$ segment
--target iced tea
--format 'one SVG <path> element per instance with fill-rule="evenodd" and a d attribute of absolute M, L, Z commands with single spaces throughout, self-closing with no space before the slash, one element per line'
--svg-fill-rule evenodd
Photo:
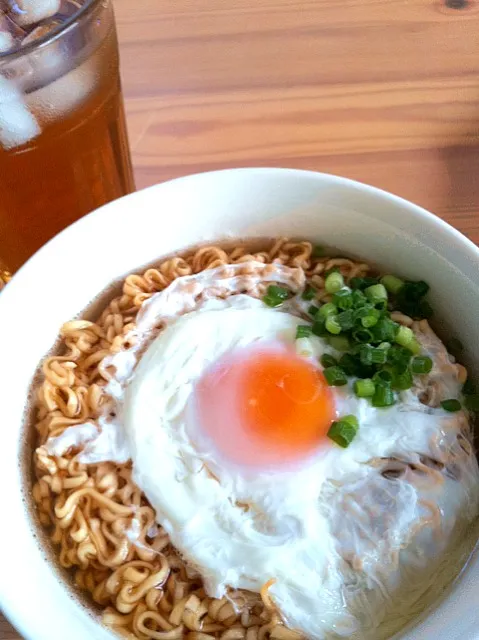
<path fill-rule="evenodd" d="M 134 189 L 119 74 L 118 49 L 111 2 L 91 0 L 84 3 L 55 0 L 22 0 L 25 8 L 33 2 L 37 11 L 41 2 L 55 10 L 54 14 L 28 25 L 21 18 L 15 22 L 15 12 L 22 3 L 17 0 L 11 15 L 4 15 L 3 34 L 7 21 L 8 33 L 23 44 L 18 51 L 0 55 L 0 259 L 14 271 L 35 251 L 57 232 L 93 209 Z M 0 22 L 0 47 L 2 43 L 2 26 Z"/>

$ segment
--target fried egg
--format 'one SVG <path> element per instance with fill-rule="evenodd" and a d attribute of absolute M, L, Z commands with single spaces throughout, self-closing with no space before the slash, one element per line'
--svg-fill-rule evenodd
<path fill-rule="evenodd" d="M 305 286 L 301 270 L 254 263 L 230 266 L 179 279 L 145 304 L 138 318 L 134 347 L 104 360 L 104 367 L 115 370 L 106 389 L 114 401 L 117 425 L 133 463 L 134 480 L 144 492 L 175 547 L 203 579 L 207 594 L 218 598 L 237 588 L 259 592 L 267 583 L 275 608 L 288 626 L 313 639 L 378 637 L 378 628 L 388 635 L 403 625 L 415 607 L 419 611 L 432 584 L 458 560 L 468 526 L 479 514 L 479 468 L 467 437 L 468 420 L 463 411 L 453 414 L 420 403 L 417 389 L 400 393 L 398 403 L 383 410 L 354 395 L 351 382 L 342 387 L 328 387 L 318 360 L 325 353 L 339 355 L 323 339 L 315 336 L 295 340 L 297 326 L 306 324 L 304 310 L 298 296 L 279 309 L 270 309 L 260 300 L 264 282 L 282 282 L 296 294 Z M 434 362 L 432 374 L 452 393 L 459 394 L 456 368 L 448 366 L 447 351 L 431 331 L 417 337 Z M 333 419 L 352 413 L 361 426 L 351 445 L 343 450 L 326 436 Z"/>

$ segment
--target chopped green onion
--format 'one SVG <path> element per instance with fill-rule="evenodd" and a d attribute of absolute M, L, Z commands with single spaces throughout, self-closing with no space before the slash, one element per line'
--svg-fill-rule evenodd
<path fill-rule="evenodd" d="M 352 277 L 349 282 L 349 286 L 354 290 L 360 290 L 361 288 L 362 282 L 362 278 L 358 277 Z"/>
<path fill-rule="evenodd" d="M 350 308 L 338 314 L 337 319 L 342 331 L 347 331 L 351 329 L 354 325 L 354 317 L 353 312 Z"/>
<path fill-rule="evenodd" d="M 276 297 L 282 300 L 286 300 L 289 297 L 290 293 L 288 289 L 286 288 L 275 285 L 269 285 L 267 289 L 267 295 L 274 297 Z"/>
<path fill-rule="evenodd" d="M 375 310 L 374 306 L 370 302 L 366 302 L 359 307 L 354 308 L 354 315 L 355 321 L 359 321 L 363 318 L 369 315 L 373 315 Z"/>
<path fill-rule="evenodd" d="M 347 377 L 344 371 L 338 366 L 332 366 L 324 369 L 323 373 L 329 386 L 343 386 L 347 384 Z"/>
<path fill-rule="evenodd" d="M 324 256 L 325 254 L 325 248 L 319 245 L 315 245 L 312 250 L 311 256 L 314 258 L 319 258 Z"/>
<path fill-rule="evenodd" d="M 376 277 L 366 276 L 362 278 L 364 287 L 367 288 L 374 285 L 379 283 L 379 277 Z"/>
<path fill-rule="evenodd" d="M 308 313 L 311 317 L 315 318 L 319 311 L 319 307 L 318 307 L 314 305 L 310 305 L 308 309 Z"/>
<path fill-rule="evenodd" d="M 371 403 L 373 407 L 382 408 L 392 406 L 395 402 L 395 398 L 393 392 L 389 386 L 385 386 L 377 385 L 375 391 L 374 395 L 372 396 Z"/>
<path fill-rule="evenodd" d="M 347 286 L 344 286 L 344 287 L 333 295 L 333 299 L 339 300 L 343 298 L 346 298 L 350 296 L 352 292 L 350 290 Z"/>
<path fill-rule="evenodd" d="M 350 342 L 347 336 L 343 335 L 333 335 L 329 337 L 329 345 L 336 350 L 342 352 L 348 351 L 350 348 Z"/>
<path fill-rule="evenodd" d="M 316 292 L 314 288 L 309 285 L 304 289 L 304 290 L 301 296 L 303 300 L 308 301 L 310 301 L 314 299 Z"/>
<path fill-rule="evenodd" d="M 346 310 L 352 308 L 353 304 L 353 297 L 351 292 L 346 288 L 339 290 L 335 295 L 334 293 L 332 301 L 340 310 Z"/>
<path fill-rule="evenodd" d="M 359 422 L 356 416 L 352 415 L 347 415 L 342 417 L 341 417 L 340 421 L 343 421 L 348 423 L 357 429 L 358 427 L 359 429 Z"/>
<path fill-rule="evenodd" d="M 267 306 L 272 307 L 276 307 L 280 306 L 283 302 L 281 299 L 266 295 L 263 297 L 263 301 Z"/>
<path fill-rule="evenodd" d="M 338 310 L 336 306 L 331 302 L 328 302 L 321 306 L 319 310 L 319 315 L 323 318 L 325 318 L 331 315 L 336 315 Z"/>
<path fill-rule="evenodd" d="M 345 372 L 347 376 L 355 376 L 358 371 L 358 364 L 356 359 L 351 353 L 346 353 L 340 358 L 339 365 L 344 372 Z"/>
<path fill-rule="evenodd" d="M 376 309 L 380 310 L 381 311 L 387 311 L 388 305 L 388 300 L 384 299 L 382 300 L 380 300 L 376 301 L 374 305 Z"/>
<path fill-rule="evenodd" d="M 366 344 L 357 344 L 354 348 L 355 357 L 357 361 L 358 366 L 358 370 L 356 376 L 360 378 L 365 378 L 372 377 L 378 367 L 374 364 L 373 359 L 373 353 L 375 349 L 372 345 Z M 363 360 L 361 360 L 361 353 L 363 353 Z M 367 349 L 363 349 L 364 346 Z"/>
<path fill-rule="evenodd" d="M 420 350 L 420 346 L 416 339 L 413 331 L 408 327 L 401 325 L 398 329 L 394 338 L 396 343 L 402 346 L 412 352 L 413 354 L 417 354 Z"/>
<path fill-rule="evenodd" d="M 392 319 L 386 317 L 382 317 L 372 329 L 375 341 L 380 342 L 393 342 L 395 338 L 397 330 L 399 325 L 391 320 Z"/>
<path fill-rule="evenodd" d="M 327 434 L 327 436 L 342 448 L 346 448 L 349 446 L 356 435 L 358 430 L 358 424 L 353 424 L 352 421 L 345 419 L 341 419 L 341 420 L 333 422 Z M 346 417 L 350 419 L 350 416 Z"/>
<path fill-rule="evenodd" d="M 384 275 L 380 281 L 382 285 L 386 288 L 386 290 L 394 295 L 396 295 L 404 285 L 404 281 L 400 279 L 393 275 Z"/>
<path fill-rule="evenodd" d="M 465 398 L 464 402 L 465 406 L 468 410 L 476 412 L 479 411 L 479 394 L 471 394 L 473 395 L 469 395 L 465 396 Z"/>
<path fill-rule="evenodd" d="M 325 326 L 328 332 L 335 335 L 341 333 L 341 326 L 338 319 L 338 316 L 334 315 L 332 315 L 327 317 L 325 322 Z"/>
<path fill-rule="evenodd" d="M 395 306 L 399 310 L 415 319 L 428 318 L 432 315 L 433 311 L 431 307 L 427 301 L 423 299 L 429 290 L 429 286 L 423 281 L 414 282 L 406 281 L 400 290 L 397 295 Z"/>
<path fill-rule="evenodd" d="M 374 285 L 378 283 L 378 278 L 368 277 L 364 277 L 362 278 L 358 277 L 354 277 L 350 280 L 349 284 L 352 289 L 357 289 L 362 290 Z"/>
<path fill-rule="evenodd" d="M 281 305 L 281 303 L 289 297 L 290 293 L 288 289 L 274 285 L 270 285 L 267 289 L 266 294 L 263 298 L 263 301 L 267 306 L 274 307 Z"/>
<path fill-rule="evenodd" d="M 391 347 L 391 343 L 387 342 L 381 342 L 378 346 L 377 348 L 380 349 L 384 350 L 389 352 L 389 350 Z"/>
<path fill-rule="evenodd" d="M 363 343 L 367 343 L 371 342 L 373 338 L 373 334 L 372 333 L 369 329 L 364 328 L 362 329 L 357 329 L 353 331 L 353 337 L 356 342 Z"/>
<path fill-rule="evenodd" d="M 372 364 L 381 365 L 381 364 L 385 364 L 387 360 L 387 351 L 383 349 L 378 348 L 374 348 L 371 355 L 372 359 Z"/>
<path fill-rule="evenodd" d="M 418 282 L 409 283 L 415 286 L 415 295 L 420 298 L 426 296 L 430 289 L 429 285 L 424 281 L 416 281 Z"/>
<path fill-rule="evenodd" d="M 319 319 L 321 320 L 316 320 L 313 324 L 312 329 L 312 333 L 317 336 L 321 337 L 325 337 L 329 335 L 330 335 L 325 326 L 325 323 L 323 319 Z"/>
<path fill-rule="evenodd" d="M 375 392 L 375 386 L 374 382 L 370 379 L 366 378 L 367 379 L 360 379 L 355 381 L 353 387 L 355 393 L 357 397 L 363 398 L 372 397 Z"/>
<path fill-rule="evenodd" d="M 419 342 L 416 339 L 410 343 L 407 348 L 415 355 L 419 354 L 421 350 L 421 346 Z"/>
<path fill-rule="evenodd" d="M 323 354 L 320 359 L 320 362 L 323 367 L 323 368 L 334 367 L 332 366 L 337 366 L 337 361 L 334 357 L 329 354 Z"/>
<path fill-rule="evenodd" d="M 441 402 L 441 405 L 444 410 L 450 412 L 456 412 L 460 410 L 461 410 L 461 403 L 456 399 L 448 399 Z"/>
<path fill-rule="evenodd" d="M 368 366 L 364 365 L 358 360 L 357 367 L 356 374 L 355 374 L 358 379 L 367 379 L 372 378 L 375 373 L 376 369 L 375 369 L 374 365 Z"/>
<path fill-rule="evenodd" d="M 410 366 L 412 373 L 417 375 L 424 374 L 428 374 L 432 369 L 433 363 L 430 357 L 426 356 L 417 356 L 413 358 Z"/>
<path fill-rule="evenodd" d="M 371 365 L 373 362 L 372 358 L 372 354 L 375 348 L 368 344 L 364 344 L 360 346 L 359 353 L 361 363 L 365 365 Z"/>
<path fill-rule="evenodd" d="M 387 361 L 391 364 L 395 366 L 395 367 L 399 365 L 402 368 L 407 368 L 412 357 L 411 352 L 403 347 L 398 345 L 393 345 L 388 349 L 387 356 L 388 354 Z"/>
<path fill-rule="evenodd" d="M 392 371 L 393 371 L 395 375 L 400 375 L 405 373 L 409 370 L 410 372 L 409 365 L 405 363 L 398 363 L 393 366 L 388 368 Z"/>
<path fill-rule="evenodd" d="M 424 297 L 428 293 L 430 288 L 428 284 L 424 281 L 408 281 L 404 283 L 403 292 L 404 296 L 410 300 L 418 300 Z"/>
<path fill-rule="evenodd" d="M 305 338 L 310 337 L 312 334 L 312 327 L 309 325 L 299 325 L 297 326 L 296 335 L 296 339 Z"/>
<path fill-rule="evenodd" d="M 378 309 L 372 308 L 368 314 L 361 318 L 361 323 L 363 327 L 368 328 L 375 326 L 378 323 L 381 313 Z"/>
<path fill-rule="evenodd" d="M 358 309 L 362 307 L 367 304 L 368 304 L 366 296 L 365 296 L 361 290 L 353 290 L 351 293 L 353 308 Z"/>
<path fill-rule="evenodd" d="M 374 304 L 383 302 L 387 301 L 388 297 L 387 290 L 383 284 L 375 284 L 365 289 L 365 294 L 370 301 Z"/>
<path fill-rule="evenodd" d="M 334 271 L 327 276 L 325 282 L 325 288 L 327 293 L 333 294 L 337 292 L 344 287 L 344 279 L 340 272 Z"/>
<path fill-rule="evenodd" d="M 407 390 L 411 388 L 413 384 L 413 380 L 411 371 L 407 367 L 404 371 L 398 372 L 393 372 L 392 388 L 398 391 L 403 391 Z"/>
<path fill-rule="evenodd" d="M 381 370 L 376 372 L 373 376 L 373 380 L 377 385 L 382 386 L 391 386 L 393 379 L 391 372 L 386 369 Z"/>

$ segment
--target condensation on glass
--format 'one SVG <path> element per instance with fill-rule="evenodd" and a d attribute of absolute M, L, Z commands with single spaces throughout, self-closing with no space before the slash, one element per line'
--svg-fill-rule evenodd
<path fill-rule="evenodd" d="M 105 203 L 134 190 L 119 72 L 118 46 L 111 0 L 0 0 L 0 271 L 16 270 L 40 247 L 56 233 L 85 214 Z"/>

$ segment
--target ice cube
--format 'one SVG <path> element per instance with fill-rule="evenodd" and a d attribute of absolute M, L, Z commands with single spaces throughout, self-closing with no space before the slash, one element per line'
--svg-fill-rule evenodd
<path fill-rule="evenodd" d="M 39 46 L 25 56 L 25 60 L 27 60 L 36 79 L 37 84 L 41 84 L 48 81 L 49 78 L 56 77 L 64 74 L 68 64 L 68 59 L 65 54 L 63 39 L 57 39 L 48 43 L 44 46 Z M 21 42 L 22 47 L 31 43 L 47 35 L 58 26 L 57 20 L 52 20 L 47 23 L 34 28 Z"/>
<path fill-rule="evenodd" d="M 13 37 L 16 44 L 18 45 L 25 36 L 27 31 L 15 23 L 9 13 L 6 13 L 6 9 L 2 9 L 1 0 L 0 1 L 0 31 L 9 32 Z"/>
<path fill-rule="evenodd" d="M 6 52 L 14 48 L 15 43 L 15 39 L 9 31 L 0 30 L 0 53 Z"/>
<path fill-rule="evenodd" d="M 28 95 L 28 106 L 40 122 L 45 123 L 66 115 L 78 108 L 85 102 L 94 90 L 98 81 L 100 71 L 98 61 L 95 58 L 88 60 L 57 80 Z"/>
<path fill-rule="evenodd" d="M 5 149 L 11 149 L 22 145 L 39 135 L 41 130 L 35 117 L 28 108 L 21 93 L 13 83 L 0 75 L 0 144 Z"/>
<path fill-rule="evenodd" d="M 14 48 L 16 43 L 15 34 L 16 27 L 8 17 L 3 13 L 2 8 L 1 0 L 0 1 L 0 54 L 10 50 Z"/>
<path fill-rule="evenodd" d="M 60 10 L 61 4 L 61 0 L 9 0 L 11 14 L 16 23 L 22 26 L 30 26 L 55 15 Z"/>

